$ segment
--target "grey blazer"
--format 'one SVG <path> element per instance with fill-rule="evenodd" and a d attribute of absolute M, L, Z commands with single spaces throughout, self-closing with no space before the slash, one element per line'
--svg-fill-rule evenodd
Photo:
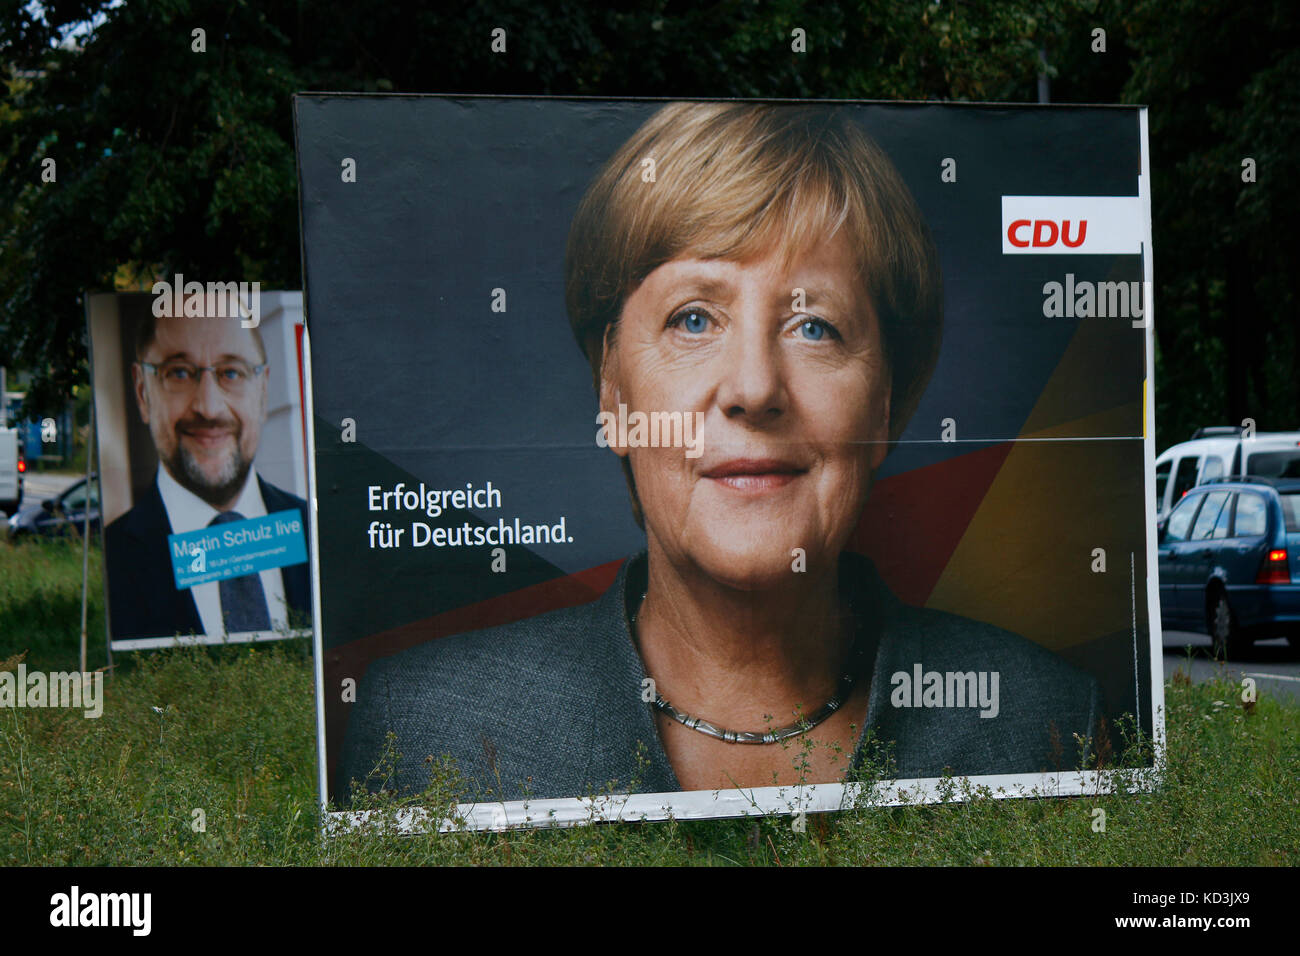
<path fill-rule="evenodd" d="M 645 553 L 626 561 L 610 589 L 596 601 L 498 627 L 437 639 L 372 663 L 357 690 L 333 793 L 336 804 L 347 805 L 352 779 L 405 793 L 422 790 L 428 782 L 427 757 L 452 756 L 470 789 L 469 799 L 509 800 L 583 796 L 608 791 L 668 792 L 681 790 L 658 736 L 651 705 L 641 700 L 645 670 L 628 624 L 629 596 L 644 593 Z M 1003 629 L 950 614 L 903 605 L 883 584 L 868 559 L 846 553 L 841 560 L 841 589 L 858 607 L 873 609 L 875 652 L 866 724 L 854 754 L 855 765 L 880 758 L 871 741 L 886 742 L 893 759 L 892 778 L 1036 772 L 1077 767 L 1079 750 L 1074 733 L 1094 740 L 1100 709 L 1097 682 L 1041 647 Z M 899 673 L 914 677 L 918 663 L 923 672 L 998 674 L 998 715 L 982 718 L 979 706 L 913 706 L 925 702 L 917 690 L 905 695 Z M 372 776 L 390 730 L 396 734 L 396 751 L 404 756 L 391 779 Z"/>

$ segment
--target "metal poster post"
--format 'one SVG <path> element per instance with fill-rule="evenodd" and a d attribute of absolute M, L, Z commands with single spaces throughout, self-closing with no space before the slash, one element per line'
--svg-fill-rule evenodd
<path fill-rule="evenodd" d="M 83 675 L 87 673 L 87 622 L 88 600 L 88 560 L 90 529 L 90 517 L 93 488 L 91 482 L 92 464 L 96 443 L 95 429 L 96 425 L 94 402 L 92 400 L 90 411 L 90 427 L 88 437 L 86 474 L 85 507 L 83 518 L 83 566 L 80 637 L 80 670 Z"/>

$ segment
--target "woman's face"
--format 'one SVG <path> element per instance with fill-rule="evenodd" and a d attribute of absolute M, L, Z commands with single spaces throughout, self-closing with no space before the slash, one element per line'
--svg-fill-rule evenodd
<path fill-rule="evenodd" d="M 752 590 L 790 583 L 794 567 L 793 549 L 803 549 L 809 571 L 829 567 L 837 558 L 858 521 L 873 472 L 885 457 L 889 430 L 890 372 L 884 357 L 878 320 L 858 277 L 848 240 L 842 234 L 796 257 L 785 269 L 778 249 L 744 262 L 681 257 L 656 268 L 627 299 L 616 331 L 608 336 L 602 374 L 601 411 L 630 418 L 633 413 L 683 412 L 700 423 L 698 458 L 679 447 L 614 447 L 618 454 L 629 456 L 652 548 L 683 570 L 693 567 L 730 586 Z"/>

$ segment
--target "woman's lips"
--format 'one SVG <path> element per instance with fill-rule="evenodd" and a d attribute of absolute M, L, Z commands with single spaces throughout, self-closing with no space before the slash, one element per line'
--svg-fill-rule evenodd
<path fill-rule="evenodd" d="M 731 489 L 743 492 L 762 493 L 782 488 L 806 472 L 806 469 L 789 462 L 773 459 L 736 459 L 713 466 L 703 473 L 703 477 Z"/>

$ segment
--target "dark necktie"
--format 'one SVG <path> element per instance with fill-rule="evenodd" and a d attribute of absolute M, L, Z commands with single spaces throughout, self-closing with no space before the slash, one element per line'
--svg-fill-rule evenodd
<path fill-rule="evenodd" d="M 232 633 L 266 630 L 270 628 L 269 612 L 259 573 L 255 572 L 246 576 L 224 579 L 219 582 L 220 603 L 227 632 Z M 209 527 L 245 519 L 240 513 L 232 511 L 220 512 L 210 523 Z"/>

